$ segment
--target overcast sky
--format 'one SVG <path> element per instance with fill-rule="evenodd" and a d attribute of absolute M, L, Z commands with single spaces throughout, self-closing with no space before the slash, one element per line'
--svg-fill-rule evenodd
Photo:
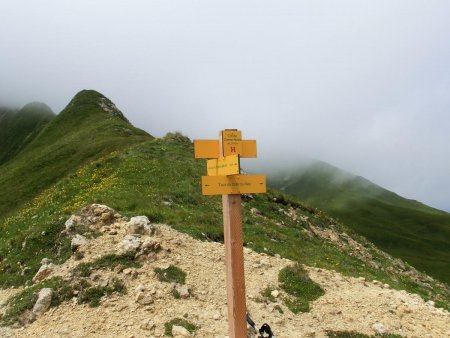
<path fill-rule="evenodd" d="M 46 1 L 0 0 L 0 103 L 19 106 L 31 101 L 44 101 L 58 113 L 80 89 L 96 89 L 111 99 L 135 125 L 158 137 L 177 129 L 192 138 L 216 138 L 220 129 L 237 128 L 242 130 L 244 138 L 258 139 L 259 158 L 254 163 L 282 163 L 307 156 L 319 159 L 369 179 L 404 196 L 450 211 L 450 1 L 360 1 L 212 1 L 162 1 L 62 0 Z"/>

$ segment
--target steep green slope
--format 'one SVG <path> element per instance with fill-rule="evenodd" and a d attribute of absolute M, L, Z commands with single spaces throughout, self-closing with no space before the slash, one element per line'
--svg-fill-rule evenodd
<path fill-rule="evenodd" d="M 378 186 L 363 178 L 352 175 L 322 162 L 317 162 L 308 167 L 297 172 L 279 172 L 271 176 L 269 181 L 272 186 L 277 187 L 290 194 L 297 196 L 309 204 L 316 206 L 345 222 L 356 231 L 366 237 L 384 250 L 395 256 L 403 259 L 420 270 L 449 283 L 450 280 L 450 214 L 427 206 L 414 200 L 409 200 Z"/>
<path fill-rule="evenodd" d="M 103 155 L 141 141 L 152 139 L 150 135 L 132 126 L 112 102 L 98 92 L 85 90 L 77 94 L 63 111 L 57 116 L 18 154 L 11 160 L 0 166 L 0 215 L 12 213 L 25 202 L 66 175 L 76 171 L 79 166 Z"/>
<path fill-rule="evenodd" d="M 42 103 L 30 103 L 18 111 L 5 108 L 0 108 L 0 165 L 1 165 L 13 157 L 28 145 L 41 131 L 55 116 L 51 109 L 46 105 Z"/>

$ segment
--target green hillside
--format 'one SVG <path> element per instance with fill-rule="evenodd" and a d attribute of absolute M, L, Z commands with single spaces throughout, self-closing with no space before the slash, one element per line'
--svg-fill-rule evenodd
<path fill-rule="evenodd" d="M 206 161 L 193 159 L 193 142 L 180 134 L 168 134 L 165 138 L 155 139 L 130 125 L 122 114 L 112 109 L 112 103 L 108 102 L 110 109 L 99 108 L 99 103 L 106 100 L 100 93 L 83 90 L 26 149 L 0 169 L 0 191 L 2 198 L 0 213 L 0 287 L 30 284 L 44 257 L 52 259 L 54 263 L 61 263 L 71 256 L 69 238 L 63 233 L 65 221 L 82 207 L 94 203 L 106 204 L 126 216 L 145 215 L 154 222 L 166 223 L 178 230 L 204 240 L 223 241 L 221 201 L 220 196 L 210 197 L 201 195 L 200 178 L 206 171 Z M 270 189 L 266 195 L 243 195 L 244 217 L 244 239 L 246 247 L 273 255 L 277 254 L 308 265 L 339 271 L 348 276 L 363 276 L 370 280 L 376 279 L 395 288 L 417 293 L 425 299 L 434 299 L 438 306 L 449 308 L 448 289 L 442 284 L 416 271 L 406 264 L 402 271 L 397 267 L 402 265 L 346 226 L 318 210 L 305 206 L 296 198 Z M 335 234 L 337 242 L 326 237 L 330 233 Z M 3 208 L 3 201 L 10 206 Z"/>
<path fill-rule="evenodd" d="M 46 105 L 42 103 L 30 103 L 18 111 L 6 108 L 0 108 L 0 166 L 14 156 L 27 146 L 55 116 L 51 109 Z"/>
<path fill-rule="evenodd" d="M 103 155 L 141 141 L 153 138 L 143 131 L 132 126 L 123 115 L 106 97 L 94 91 L 85 90 L 77 94 L 63 111 L 48 123 L 43 129 L 20 153 L 15 156 L 13 161 L 9 161 L 0 166 L 0 215 L 12 212 L 21 206 L 23 202 L 31 198 L 44 189 L 55 183 L 60 179 L 77 170 L 79 166 Z"/>
<path fill-rule="evenodd" d="M 450 282 L 450 214 L 427 206 L 416 201 L 407 199 L 380 187 L 361 177 L 355 176 L 322 162 L 317 162 L 304 169 L 288 172 L 278 172 L 270 176 L 270 184 L 298 197 L 309 204 L 317 207 L 340 219 L 359 233 L 375 243 L 379 247 L 395 256 L 403 259 L 418 269 L 446 282 Z"/>

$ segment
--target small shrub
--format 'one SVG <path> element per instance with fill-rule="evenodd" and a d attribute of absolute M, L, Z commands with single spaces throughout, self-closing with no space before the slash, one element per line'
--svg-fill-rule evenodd
<path fill-rule="evenodd" d="M 198 326 L 184 319 L 179 318 L 175 318 L 170 321 L 165 323 L 165 335 L 168 336 L 172 337 L 172 328 L 174 325 L 177 326 L 181 326 L 185 328 L 191 333 L 192 333 L 198 329 Z"/>
<path fill-rule="evenodd" d="M 287 267 L 282 269 L 279 274 L 279 279 L 280 287 L 290 296 L 285 299 L 286 306 L 294 313 L 305 312 L 309 312 L 309 302 L 318 298 L 324 294 L 323 289 L 316 283 L 310 279 L 306 271 L 299 265 Z"/>
<path fill-rule="evenodd" d="M 284 314 L 284 311 L 282 309 L 279 305 L 276 305 L 274 308 L 274 310 L 277 310 L 280 314 Z"/>
<path fill-rule="evenodd" d="M 181 297 L 180 293 L 174 288 L 171 290 L 171 293 L 175 299 L 180 299 Z"/>
<path fill-rule="evenodd" d="M 78 298 L 78 303 L 88 303 L 90 307 L 96 307 L 100 305 L 101 298 L 105 296 L 110 295 L 115 292 L 122 294 L 126 294 L 126 288 L 122 281 L 117 279 L 113 279 L 111 285 L 105 286 L 88 287 L 83 291 L 80 294 Z"/>
<path fill-rule="evenodd" d="M 261 292 L 261 295 L 271 302 L 274 303 L 277 301 L 275 297 L 272 295 L 272 291 L 274 291 L 274 288 L 270 287 L 267 287 L 266 289 Z"/>
<path fill-rule="evenodd" d="M 371 336 L 353 331 L 327 331 L 327 337 L 332 338 L 403 338 L 403 336 L 394 334 L 385 334 L 373 336 Z"/>
<path fill-rule="evenodd" d="M 92 262 L 84 263 L 79 264 L 73 271 L 77 276 L 83 277 L 88 277 L 91 273 L 91 271 L 98 269 L 103 269 L 107 268 L 112 269 L 117 266 L 121 265 L 126 268 L 133 267 L 140 267 L 141 263 L 135 261 L 134 255 L 125 254 L 119 255 L 110 254 L 102 257 Z"/>
<path fill-rule="evenodd" d="M 74 252 L 74 259 L 77 260 L 82 260 L 80 259 L 84 258 L 84 253 L 82 251 L 78 251 L 78 250 Z"/>
<path fill-rule="evenodd" d="M 222 231 L 222 233 L 216 232 L 203 232 L 202 235 L 207 241 L 222 243 L 224 243 L 224 235 Z"/>
<path fill-rule="evenodd" d="M 187 275 L 184 271 L 177 267 L 172 265 L 170 265 L 167 269 L 155 268 L 154 270 L 159 280 L 163 282 L 176 283 L 181 284 L 185 284 L 186 275 Z"/>
<path fill-rule="evenodd" d="M 352 331 L 327 331 L 327 337 L 332 338 L 370 338 L 370 336 Z"/>

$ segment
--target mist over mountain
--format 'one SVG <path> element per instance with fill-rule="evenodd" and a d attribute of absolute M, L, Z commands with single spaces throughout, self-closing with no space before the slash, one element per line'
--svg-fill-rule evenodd
<path fill-rule="evenodd" d="M 50 107 L 43 103 L 34 102 L 26 105 L 21 109 L 17 110 L 5 108 L 0 108 L 0 165 L 4 163 L 13 157 L 27 146 L 55 116 Z"/>
<path fill-rule="evenodd" d="M 450 238 L 450 214 L 446 212 L 428 206 L 420 202 L 402 197 L 395 193 L 381 187 L 360 176 L 356 176 L 324 162 L 308 160 L 302 163 L 284 169 L 272 167 L 268 174 L 268 181 L 270 185 L 288 193 L 296 196 L 310 205 L 326 211 L 333 216 L 343 221 L 359 233 L 368 238 L 386 251 L 407 261 L 418 268 L 434 276 L 446 281 L 450 281 L 450 274 L 448 268 L 450 264 L 450 248 L 447 243 Z"/>

